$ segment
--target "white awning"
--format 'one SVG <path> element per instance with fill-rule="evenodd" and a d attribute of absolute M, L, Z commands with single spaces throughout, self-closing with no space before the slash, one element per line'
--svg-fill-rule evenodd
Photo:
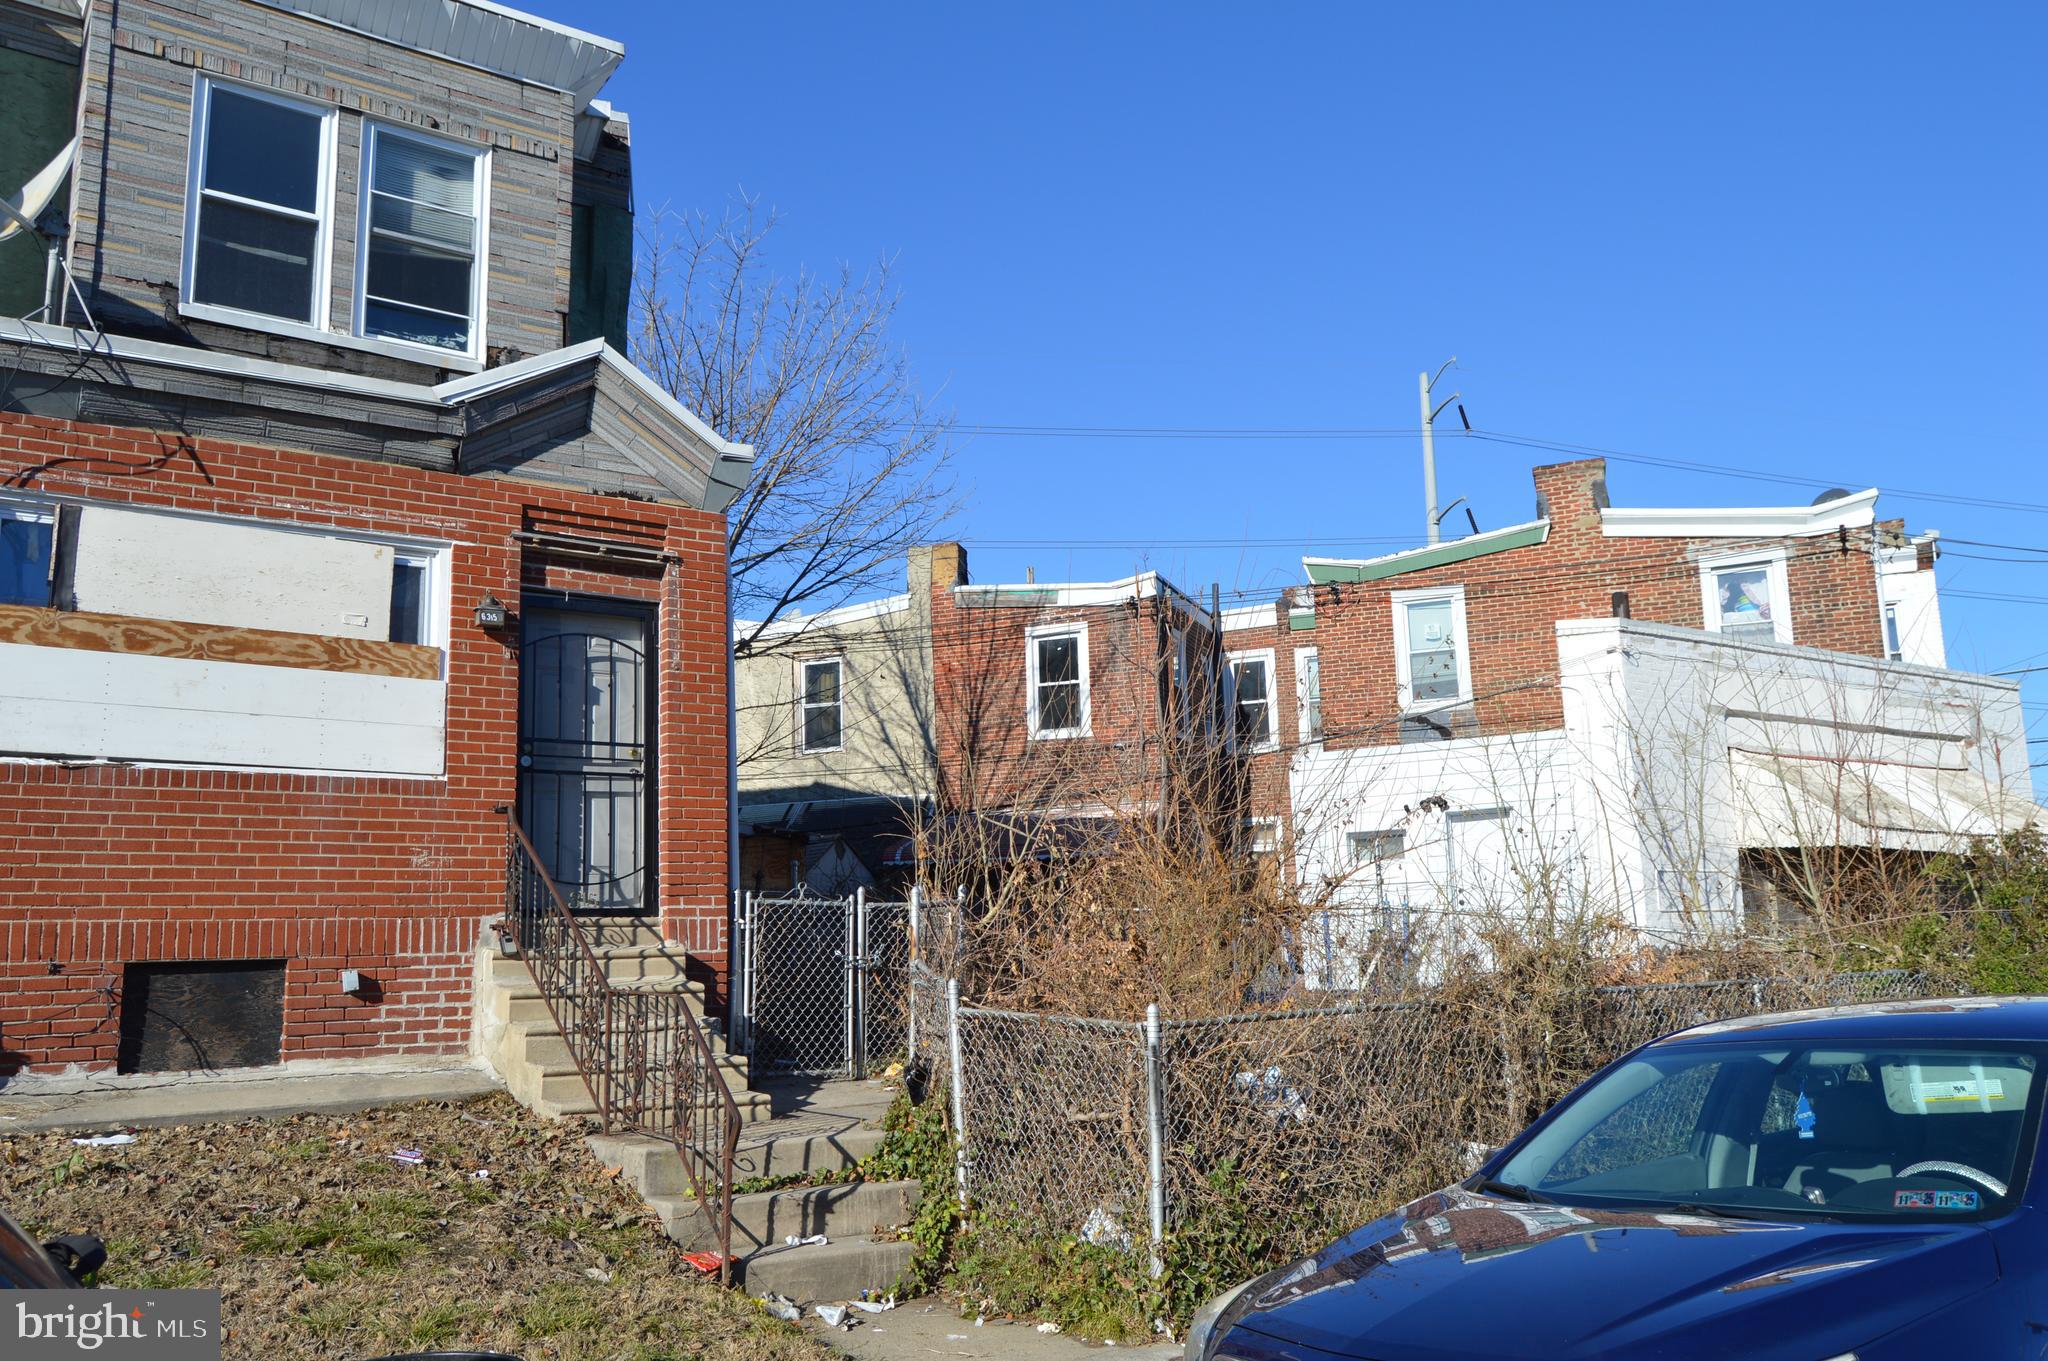
<path fill-rule="evenodd" d="M 2043 810 L 2030 799 L 1993 783 L 1976 769 L 1796 755 L 1730 748 L 1731 792 L 1741 847 L 1873 845 L 1902 849 L 1941 850 L 1973 837 L 2003 834 L 2042 819 Z"/>

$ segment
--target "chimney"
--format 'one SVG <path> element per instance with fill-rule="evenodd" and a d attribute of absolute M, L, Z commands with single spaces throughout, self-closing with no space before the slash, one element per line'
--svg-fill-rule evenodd
<path fill-rule="evenodd" d="M 916 551 L 930 555 L 930 582 L 937 587 L 950 588 L 951 586 L 969 584 L 967 552 L 959 542 L 945 542 L 924 547 Z"/>
<path fill-rule="evenodd" d="M 1537 518 L 1551 520 L 1553 531 L 1576 529 L 1599 529 L 1599 511 L 1608 505 L 1604 459 L 1595 458 L 1538 467 L 1532 473 L 1537 495 Z"/>

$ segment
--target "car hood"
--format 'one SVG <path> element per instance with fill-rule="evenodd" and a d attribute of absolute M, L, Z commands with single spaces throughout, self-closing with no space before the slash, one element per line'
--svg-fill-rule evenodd
<path fill-rule="evenodd" d="M 1642 1209 L 1609 1211 L 1520 1202 L 1451 1189 L 1424 1198 L 1350 1236 L 1236 1300 L 1222 1322 L 1298 1347 L 1372 1361 L 1605 1361 L 1742 1356 L 1748 1361 L 1817 1361 L 1844 1352 L 1994 1283 L 1998 1266 L 1989 1233 L 1972 1225 L 1860 1225 L 1813 1221 L 1749 1221 Z"/>

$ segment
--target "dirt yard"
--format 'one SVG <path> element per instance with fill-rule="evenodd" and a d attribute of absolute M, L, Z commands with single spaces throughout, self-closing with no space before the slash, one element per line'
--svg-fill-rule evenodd
<path fill-rule="evenodd" d="M 111 1257 L 99 1283 L 130 1288 L 205 1286 L 223 1290 L 227 1357 L 266 1361 L 355 1361 L 392 1352 L 469 1347 L 503 1350 L 536 1361 L 820 1360 L 832 1353 L 739 1295 L 696 1278 L 635 1194 L 608 1175 L 582 1145 L 580 1130 L 536 1121 L 507 1098 L 495 1096 L 464 1103 L 430 1103 L 371 1112 L 139 1130 L 126 1147 L 81 1148 L 63 1134 L 0 1137 L 0 1204 L 33 1233 L 93 1232 L 107 1240 Z M 419 1150 L 425 1161 L 413 1166 L 388 1156 L 400 1149 Z"/>

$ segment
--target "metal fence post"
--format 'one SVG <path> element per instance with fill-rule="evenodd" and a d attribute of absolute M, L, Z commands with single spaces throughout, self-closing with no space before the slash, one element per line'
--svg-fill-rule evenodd
<path fill-rule="evenodd" d="M 737 1032 L 733 1043 L 737 1053 L 750 1056 L 752 1052 L 753 962 L 753 894 L 750 890 L 736 893 L 736 920 L 738 939 L 738 968 L 732 971 L 735 983 L 732 1011 Z"/>
<path fill-rule="evenodd" d="M 1166 1211 L 1166 1192 L 1164 1178 L 1164 1121 L 1163 1060 L 1160 1013 L 1158 1004 L 1148 1004 L 1144 1028 L 1145 1065 L 1147 1105 L 1148 1208 L 1151 1273 L 1155 1278 L 1163 1274 L 1163 1241 Z"/>
<path fill-rule="evenodd" d="M 908 1004 L 906 1023 L 906 1037 L 907 1063 L 915 1069 L 918 1052 L 917 1039 L 917 984 L 916 971 L 913 967 L 920 959 L 919 939 L 921 927 L 921 887 L 912 885 L 908 903 L 908 937 L 906 945 L 906 993 Z"/>
<path fill-rule="evenodd" d="M 864 886 L 856 888 L 852 901 L 853 925 L 847 994 L 849 1003 L 846 1026 L 852 1075 L 859 1079 L 867 1075 L 866 1032 L 868 925 L 867 903 Z"/>
<path fill-rule="evenodd" d="M 959 1015 L 959 983 L 957 978 L 949 978 L 947 984 L 948 1040 L 954 1124 L 956 1177 L 960 1205 L 964 1213 L 968 1203 L 968 1171 L 966 1149 L 967 1136 L 964 1101 L 964 1070 Z"/>

